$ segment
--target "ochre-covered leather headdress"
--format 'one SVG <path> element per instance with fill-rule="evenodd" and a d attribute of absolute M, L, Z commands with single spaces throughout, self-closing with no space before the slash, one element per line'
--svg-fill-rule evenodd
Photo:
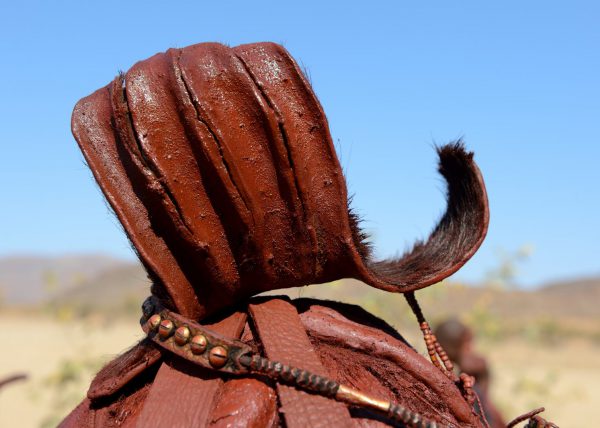
<path fill-rule="evenodd" d="M 107 364 L 95 377 L 84 400 L 63 420 L 61 427 L 253 426 L 262 427 L 478 427 L 487 426 L 469 375 L 458 374 L 426 322 L 413 292 L 443 279 L 461 267 L 480 246 L 488 226 L 487 196 L 479 170 L 460 142 L 439 148 L 440 171 L 448 183 L 448 208 L 428 239 L 397 260 L 373 261 L 355 217 L 349 210 L 345 181 L 333 147 L 325 115 L 306 78 L 290 55 L 280 45 L 261 43 L 232 48 L 210 42 L 159 54 L 134 65 L 128 72 L 76 104 L 72 121 L 74 134 L 98 183 L 125 229 L 151 279 L 153 295 L 142 305 L 141 325 L 146 335 L 139 343 Z M 356 306 L 318 300 L 252 296 L 264 291 L 318 283 L 352 277 L 378 288 L 404 294 L 423 331 L 430 362 L 417 353 L 392 327 Z"/>
<path fill-rule="evenodd" d="M 154 283 L 153 291 L 168 307 L 196 321 L 263 291 L 298 286 L 350 277 L 387 291 L 406 293 L 440 281 L 461 267 L 479 247 L 487 230 L 488 208 L 484 184 L 472 157 L 459 143 L 439 149 L 440 171 L 449 184 L 447 211 L 427 241 L 415 245 L 412 251 L 397 260 L 373 261 L 349 206 L 344 177 L 333 146 L 324 112 L 300 68 L 285 49 L 273 43 L 248 44 L 232 48 L 212 42 L 163 52 L 138 63 L 107 86 L 78 102 L 72 118 L 72 130 L 98 183 L 119 218 Z"/>

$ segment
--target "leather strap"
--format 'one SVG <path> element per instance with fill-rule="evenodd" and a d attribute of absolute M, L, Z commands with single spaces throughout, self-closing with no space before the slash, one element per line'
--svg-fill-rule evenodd
<path fill-rule="evenodd" d="M 161 347 L 199 366 L 213 370 L 237 374 L 244 373 L 248 370 L 239 364 L 239 356 L 254 352 L 252 348 L 239 340 L 245 324 L 235 325 L 235 334 L 227 332 L 223 334 L 209 326 L 202 325 L 165 308 L 156 297 L 150 296 L 144 303 L 142 307 L 144 314 L 141 320 L 142 329 L 147 333 L 149 339 Z"/>
<path fill-rule="evenodd" d="M 146 338 L 127 351 L 113 360 L 100 370 L 91 383 L 86 396 L 93 401 L 111 396 L 122 390 L 131 381 L 140 376 L 147 370 L 159 362 L 161 358 L 161 351 Z"/>
<path fill-rule="evenodd" d="M 137 424 L 138 427 L 191 426 L 207 426 L 210 414 L 214 404 L 216 394 L 224 383 L 218 372 L 210 372 L 202 368 L 177 361 L 171 364 L 163 363 L 158 372 Z M 218 323 L 205 326 L 211 331 L 228 337 L 239 338 L 246 322 L 247 314 L 241 312 L 237 312 Z"/>
<path fill-rule="evenodd" d="M 203 326 L 167 309 L 154 297 L 149 297 L 142 307 L 144 313 L 141 324 L 149 339 L 161 347 L 183 358 L 162 366 L 156 378 L 152 406 L 143 416 L 142 424 L 163 424 L 163 412 L 175 414 L 176 420 L 186 425 L 194 423 L 205 423 L 213 404 L 213 398 L 220 384 L 206 390 L 201 401 L 196 405 L 198 390 L 202 391 L 203 385 L 195 386 L 194 376 L 200 379 L 213 379 L 218 371 L 239 374 L 249 373 L 262 374 L 292 386 L 277 383 L 277 391 L 282 405 L 281 410 L 289 427 L 347 426 L 352 421 L 348 410 L 342 403 L 372 409 L 413 428 L 437 428 L 438 424 L 396 403 L 374 397 L 347 385 L 342 384 L 323 375 L 326 371 L 314 350 L 295 308 L 287 298 L 256 299 L 249 306 L 261 342 L 269 359 L 258 354 L 248 345 L 238 339 L 243 331 L 246 315 L 240 314 L 240 322 L 228 328 Z M 176 400 L 171 407 L 165 408 L 177 395 L 182 396 L 182 400 Z M 295 388 L 319 394 L 311 395 Z M 231 316 L 222 322 L 229 322 L 235 316 Z"/>
<path fill-rule="evenodd" d="M 322 375 L 327 375 L 327 371 L 321 363 L 309 340 L 296 309 L 287 298 L 270 299 L 249 304 L 249 311 L 264 349 L 266 356 L 270 359 L 292 366 L 301 367 L 306 370 Z M 346 426 L 353 426 L 349 411 L 345 405 L 333 399 L 322 396 L 307 393 L 294 387 L 277 383 L 277 391 L 281 405 L 280 411 L 283 413 L 287 428 Z"/>

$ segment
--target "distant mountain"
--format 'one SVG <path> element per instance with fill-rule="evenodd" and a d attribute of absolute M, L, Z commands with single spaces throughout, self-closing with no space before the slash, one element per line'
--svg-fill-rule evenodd
<path fill-rule="evenodd" d="M 71 255 L 58 257 L 26 256 L 0 257 L 0 303 L 13 306 L 36 305 L 53 298 L 60 293 L 82 286 L 108 271 L 122 267 L 134 265 L 134 263 L 103 255 Z"/>
<path fill-rule="evenodd" d="M 539 290 L 547 293 L 558 294 L 569 294 L 575 292 L 582 292 L 600 294 L 600 276 L 594 277 L 581 278 L 572 280 L 554 281 L 543 285 Z"/>
<path fill-rule="evenodd" d="M 467 286 L 449 282 L 427 288 L 416 293 L 423 309 L 432 321 L 469 314 L 476 312 L 510 322 L 516 322 L 534 319 L 552 321 L 552 320 L 589 321 L 600 322 L 600 277 L 557 282 L 534 289 L 495 288 L 475 285 Z M 374 289 L 354 280 L 342 280 L 331 286 L 311 286 L 295 293 L 294 297 L 301 296 L 340 300 L 362 305 L 369 310 L 381 312 L 386 319 L 393 319 L 399 313 L 408 311 L 402 300 L 391 297 L 389 293 Z"/>
<path fill-rule="evenodd" d="M 559 313 L 566 313 L 573 317 L 591 317 L 600 318 L 600 276 L 594 277 L 582 278 L 549 283 L 540 288 L 538 292 L 547 301 L 553 305 L 548 307 L 549 310 L 555 310 Z"/>
<path fill-rule="evenodd" d="M 140 304 L 149 293 L 150 285 L 145 272 L 139 263 L 126 261 L 104 256 L 87 255 L 52 258 L 44 257 L 13 257 L 0 259 L 0 290 L 3 304 L 22 306 L 48 303 L 54 306 L 65 306 L 87 312 L 115 313 L 125 310 L 129 313 L 137 313 Z M 424 309 L 433 320 L 464 314 L 477 310 L 499 318 L 517 322 L 521 320 L 530 319 L 596 320 L 600 319 L 600 277 L 553 282 L 533 290 L 511 289 L 499 289 L 475 286 L 462 286 L 451 283 L 431 287 L 417 293 Z M 292 298 L 301 296 L 344 301 L 362 305 L 367 309 L 382 314 L 391 319 L 408 308 L 388 293 L 369 287 L 355 280 L 343 280 L 327 285 L 319 285 L 280 291 L 273 294 L 289 294 Z"/>
<path fill-rule="evenodd" d="M 496 289 L 477 286 L 467 287 L 458 287 L 451 284 L 442 292 L 443 296 L 437 299 L 432 299 L 429 310 L 433 314 L 456 314 L 465 313 L 475 308 L 479 308 L 489 314 L 509 320 L 529 319 L 533 318 L 550 320 L 559 318 L 563 320 L 592 319 L 600 320 L 600 277 L 581 280 L 563 281 L 547 285 L 534 289 Z"/>
<path fill-rule="evenodd" d="M 99 311 L 105 313 L 116 313 L 131 309 L 136 314 L 142 302 L 150 293 L 150 284 L 145 271 L 140 264 L 128 264 L 108 269 L 77 287 L 69 288 L 54 296 L 50 303 L 54 305 L 78 308 L 87 311 Z"/>

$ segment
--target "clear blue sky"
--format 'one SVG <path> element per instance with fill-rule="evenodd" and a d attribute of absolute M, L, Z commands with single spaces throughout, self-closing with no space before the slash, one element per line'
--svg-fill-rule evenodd
<path fill-rule="evenodd" d="M 308 70 L 328 117 L 358 212 L 366 219 L 365 226 L 372 233 L 380 256 L 392 255 L 407 248 L 414 239 L 426 236 L 444 209 L 443 184 L 436 172 L 436 157 L 432 146 L 462 136 L 474 152 L 487 183 L 491 206 L 490 232 L 481 250 L 456 278 L 475 282 L 496 265 L 498 248 L 511 252 L 526 244 L 535 247 L 530 260 L 522 266 L 519 281 L 529 286 L 551 279 L 600 273 L 600 8 L 597 2 L 504 1 L 500 2 L 330 2 L 322 0 L 317 2 L 184 2 L 84 2 L 3 2 L 0 8 L 0 192 L 0 256 L 18 253 L 58 254 L 80 252 L 102 252 L 131 258 L 135 257 L 117 222 L 109 213 L 70 133 L 70 113 L 77 100 L 109 82 L 117 72 L 159 51 L 205 41 L 218 41 L 232 45 L 267 40 L 283 43 Z"/>

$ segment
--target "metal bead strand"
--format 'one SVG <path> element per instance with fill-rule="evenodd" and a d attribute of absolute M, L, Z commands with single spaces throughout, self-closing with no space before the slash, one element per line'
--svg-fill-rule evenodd
<path fill-rule="evenodd" d="M 271 361 L 259 355 L 245 355 L 239 358 L 239 363 L 251 371 L 257 373 L 265 374 L 275 379 L 279 379 L 307 390 L 315 391 L 323 395 L 338 399 L 342 399 L 338 395 L 338 391 L 341 391 L 341 385 L 337 382 L 315 374 L 308 371 L 285 365 L 279 362 Z M 414 428 L 440 428 L 443 427 L 436 422 L 425 419 L 420 413 L 413 412 L 398 404 L 390 403 L 387 412 L 389 417 L 394 420 L 404 423 L 407 427 Z M 367 404 L 359 398 L 360 393 L 353 396 L 348 404 L 362 406 Z"/>
<path fill-rule="evenodd" d="M 433 364 L 441 370 L 443 371 L 446 370 L 442 366 L 438 358 L 436 346 L 437 340 L 431 331 L 428 323 L 425 321 L 420 323 L 420 328 L 422 332 L 426 345 L 428 353 Z"/>
<path fill-rule="evenodd" d="M 437 340 L 436 335 L 432 334 L 435 345 L 435 348 L 437 353 L 441 359 L 444 364 L 446 369 L 450 372 L 454 371 L 454 366 L 452 362 L 449 358 L 446 352 L 441 345 Z"/>
<path fill-rule="evenodd" d="M 326 396 L 333 397 L 336 395 L 340 385 L 334 381 L 308 371 L 289 366 L 275 361 L 271 361 L 256 354 L 251 356 L 248 355 L 240 357 L 239 361 L 241 365 L 245 366 L 254 372 L 265 374 L 273 378 L 280 379 L 308 390 L 318 392 Z"/>
<path fill-rule="evenodd" d="M 391 404 L 388 412 L 388 416 L 392 419 L 401 422 L 407 426 L 413 428 L 437 428 L 441 427 L 436 423 L 438 422 L 428 420 L 420 414 L 416 412 L 412 412 L 404 407 L 397 404 Z"/>

